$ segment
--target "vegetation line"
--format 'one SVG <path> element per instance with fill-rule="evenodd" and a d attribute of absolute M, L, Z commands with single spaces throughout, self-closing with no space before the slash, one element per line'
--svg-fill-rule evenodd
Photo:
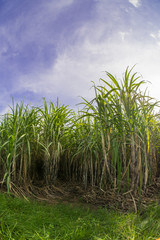
<path fill-rule="evenodd" d="M 144 83 L 136 73 L 132 73 L 133 69 L 127 68 L 122 80 L 118 81 L 114 76 L 107 72 L 107 80 L 101 79 L 101 85 L 96 87 L 94 83 L 95 97 L 90 103 L 83 98 L 82 102 L 84 109 L 76 113 L 67 106 L 59 104 L 58 98 L 55 104 L 51 102 L 48 104 L 45 99 L 43 107 L 35 107 L 22 104 L 13 104 L 10 113 L 6 113 L 3 117 L 0 123 L 0 181 L 6 184 L 8 191 L 12 190 L 12 185 L 25 186 L 29 183 L 39 184 L 55 184 L 57 179 L 62 179 L 66 181 L 73 181 L 82 182 L 86 188 L 89 186 L 97 186 L 105 190 L 109 187 L 120 192 L 126 192 L 132 190 L 132 193 L 139 193 L 147 187 L 158 174 L 159 157 L 160 127 L 159 115 L 155 113 L 154 109 L 159 106 L 155 100 L 140 91 L 140 87 Z"/>

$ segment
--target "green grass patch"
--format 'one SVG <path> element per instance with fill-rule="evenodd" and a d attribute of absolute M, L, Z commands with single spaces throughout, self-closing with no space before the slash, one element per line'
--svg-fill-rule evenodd
<path fill-rule="evenodd" d="M 26 201 L 22 199 L 14 198 L 5 194 L 0 194 L 0 239 L 9 240 L 9 239 L 22 240 L 32 239 L 41 240 L 45 239 L 48 240 L 52 239 L 59 240 L 91 240 L 89 239 L 98 240 L 107 240 L 112 239 L 116 240 L 120 239 L 124 240 L 125 239 L 135 240 L 142 239 L 144 240 L 149 239 L 157 239 L 160 235 L 160 206 L 155 206 L 149 207 L 142 216 L 131 213 L 127 213 L 115 212 L 110 210 L 104 209 L 93 210 L 84 208 L 83 206 L 73 206 L 69 204 L 62 204 L 50 205 L 42 203 Z"/>

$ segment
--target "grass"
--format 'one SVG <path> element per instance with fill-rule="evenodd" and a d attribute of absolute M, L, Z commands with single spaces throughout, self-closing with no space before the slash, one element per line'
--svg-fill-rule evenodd
<path fill-rule="evenodd" d="M 131 213 L 121 213 L 105 209 L 91 210 L 87 209 L 82 206 L 73 206 L 69 204 L 63 204 L 49 205 L 42 203 L 26 201 L 22 199 L 14 198 L 6 194 L 0 194 L 0 239 L 21 240 L 33 239 L 37 240 L 44 239 L 48 240 L 52 239 L 59 240 L 91 240 L 89 239 L 98 240 L 107 240 L 111 239 L 114 240 L 123 239 L 138 240 L 155 239 L 160 236 L 160 206 L 155 206 L 149 207 L 142 216 Z"/>

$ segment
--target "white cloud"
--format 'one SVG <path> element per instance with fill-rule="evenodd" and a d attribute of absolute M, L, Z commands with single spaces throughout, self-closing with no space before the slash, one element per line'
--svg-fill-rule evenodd
<path fill-rule="evenodd" d="M 120 31 L 119 33 L 122 41 L 126 40 L 127 36 L 129 36 L 131 32 L 130 30 L 130 32 L 128 31 L 124 32 Z"/>
<path fill-rule="evenodd" d="M 152 33 L 154 32 L 150 33 L 150 35 L 154 40 L 155 38 L 155 40 L 158 46 L 159 45 L 160 47 L 160 30 L 157 30 L 159 31 Z"/>
<path fill-rule="evenodd" d="M 55 65 L 49 70 L 42 72 L 39 74 L 33 74 L 29 76 L 21 76 L 19 82 L 19 88 L 20 86 L 19 92 L 22 88 L 27 90 L 32 91 L 37 94 L 42 94 L 45 96 L 57 96 L 61 95 L 66 97 L 77 98 L 78 96 L 89 97 L 89 98 L 93 96 L 91 92 L 89 90 L 92 85 L 91 81 L 99 79 L 100 75 L 98 77 L 98 64 L 92 62 L 88 59 L 83 58 L 81 54 L 79 61 L 76 56 L 76 55 L 81 53 L 76 48 L 73 56 L 67 52 L 59 56 Z M 87 96 L 91 94 L 92 96 Z"/>
<path fill-rule="evenodd" d="M 130 3 L 134 5 L 134 7 L 140 7 L 141 3 L 140 5 L 140 0 L 129 0 Z"/>
<path fill-rule="evenodd" d="M 18 82 L 12 92 L 31 91 L 42 96 L 46 97 L 48 96 L 55 97 L 60 95 L 65 97 L 66 99 L 70 97 L 77 100 L 79 95 L 89 99 L 94 98 L 94 92 L 89 89 L 92 85 L 91 81 L 98 83 L 100 77 L 107 79 L 103 71 L 108 71 L 119 78 L 122 78 L 122 74 L 128 65 L 131 67 L 135 64 L 138 64 L 133 71 L 137 71 L 141 73 L 145 79 L 154 82 L 149 87 L 150 92 L 153 97 L 159 98 L 159 88 L 156 86 L 159 85 L 159 61 L 160 49 L 157 44 L 149 43 L 148 39 L 141 42 L 135 38 L 136 34 L 132 32 L 131 26 L 126 27 L 124 26 L 115 28 L 121 19 L 121 16 L 117 9 L 115 13 L 116 19 L 114 27 L 113 26 L 112 21 L 105 21 L 101 18 L 107 15 L 98 12 L 97 16 L 102 16 L 95 20 L 85 23 L 81 28 L 77 29 L 74 36 L 77 40 L 75 44 L 69 47 L 64 48 L 58 55 L 56 62 L 50 68 L 46 70 L 42 68 L 27 75 L 20 75 Z M 150 36 L 160 42 L 160 31 L 155 32 L 151 32 Z M 140 1 L 129 0 L 136 7 L 140 6 Z M 71 4 L 74 1 L 68 0 L 67 2 Z M 61 8 L 65 1 L 61 1 Z M 141 29 L 137 29 L 138 32 Z"/>
<path fill-rule="evenodd" d="M 74 1 L 75 0 L 60 0 L 56 1 L 52 0 L 50 3 L 52 7 L 52 8 L 56 8 L 55 7 L 60 9 L 67 6 L 71 5 Z"/>
<path fill-rule="evenodd" d="M 23 51 L 23 49 L 28 43 L 37 42 L 39 46 L 40 45 L 44 43 L 52 43 L 54 42 L 54 38 L 50 37 L 49 36 L 53 35 L 49 32 L 51 31 L 56 31 L 51 27 L 51 23 L 52 23 L 57 19 L 59 15 L 64 9 L 64 8 L 69 6 L 73 4 L 75 0 L 61 0 L 55 1 L 56 0 L 52 0 L 48 1 L 40 1 L 36 6 L 36 7 L 31 8 L 30 11 L 24 11 L 22 15 L 21 10 L 20 6 L 19 8 L 20 14 L 18 14 L 14 21 L 10 22 L 8 23 L 10 24 L 1 24 L 0 27 L 0 44 L 2 48 L 2 43 L 5 47 L 7 45 L 14 49 L 14 51 Z"/>
<path fill-rule="evenodd" d="M 156 35 L 154 33 L 150 33 L 150 36 L 155 39 L 156 39 Z"/>
<path fill-rule="evenodd" d="M 80 96 L 90 99 L 94 98 L 94 92 L 90 89 L 92 85 L 91 80 L 97 83 L 98 85 L 100 77 L 107 79 L 105 75 L 104 71 L 108 71 L 119 78 L 122 78 L 122 74 L 128 65 L 131 67 L 135 64 L 138 64 L 133 71 L 137 71 L 141 73 L 146 80 L 153 82 L 149 87 L 150 92 L 153 97 L 159 98 L 159 91 L 157 85 L 159 82 L 159 62 L 160 48 L 155 46 L 153 47 L 151 44 L 139 43 L 132 41 L 122 40 L 118 34 L 110 40 L 106 39 L 100 43 L 86 36 L 85 40 L 72 47 L 67 49 L 59 55 L 55 64 L 49 70 L 25 76 L 21 76 L 18 85 L 20 90 L 25 89 L 39 94 L 43 94 L 43 96 L 59 96 L 59 95 L 76 99 Z"/>

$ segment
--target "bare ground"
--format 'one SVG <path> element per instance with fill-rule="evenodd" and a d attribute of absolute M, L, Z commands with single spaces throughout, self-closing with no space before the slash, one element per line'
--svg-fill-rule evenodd
<path fill-rule="evenodd" d="M 92 209 L 96 209 L 100 207 L 117 210 L 126 211 L 133 211 L 138 212 L 140 208 L 142 211 L 149 205 L 155 203 L 160 204 L 160 177 L 154 180 L 152 185 L 148 186 L 145 192 L 142 192 L 141 197 L 137 194 L 133 193 L 133 191 L 129 191 L 124 193 L 119 193 L 112 189 L 103 190 L 96 187 L 89 187 L 85 190 L 83 186 L 77 183 L 57 181 L 55 185 L 44 186 L 43 184 L 39 186 L 31 184 L 27 184 L 23 187 L 19 187 L 12 183 L 11 186 L 11 195 L 12 197 L 16 196 L 25 198 L 26 199 L 36 200 L 41 202 L 45 202 L 50 204 L 65 203 L 70 203 L 74 205 L 82 205 Z M 5 186 L 1 186 L 1 192 L 6 192 Z"/>

